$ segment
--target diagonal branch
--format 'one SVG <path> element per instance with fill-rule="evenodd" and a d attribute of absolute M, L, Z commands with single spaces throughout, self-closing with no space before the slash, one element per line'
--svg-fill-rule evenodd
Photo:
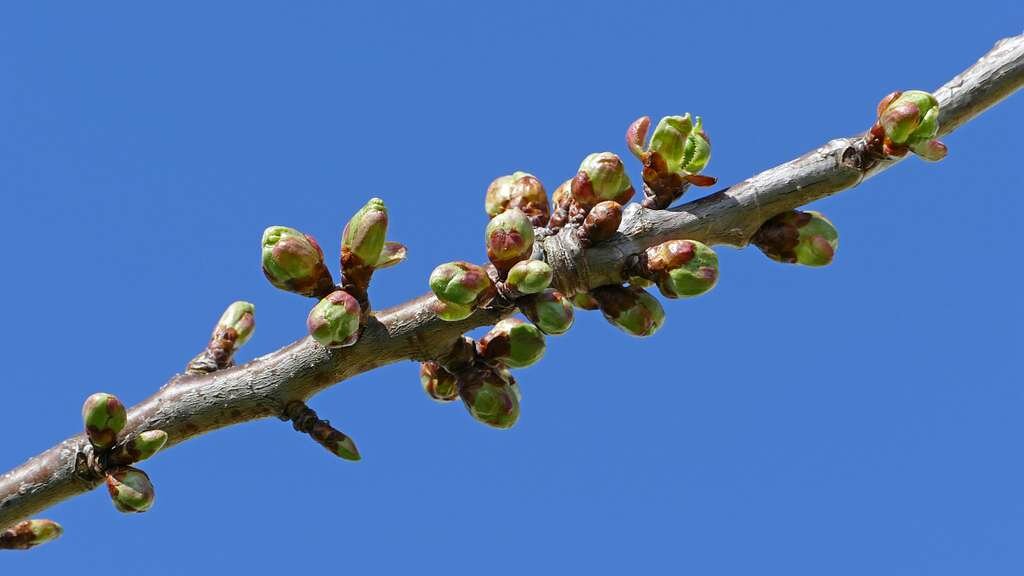
<path fill-rule="evenodd" d="M 431 311 L 432 296 L 427 295 L 378 313 L 370 319 L 357 344 L 347 348 L 325 349 L 307 337 L 244 365 L 204 374 L 177 375 L 146 400 L 131 408 L 125 435 L 145 430 L 163 429 L 169 436 L 168 447 L 219 428 L 259 418 L 282 416 L 290 402 L 303 401 L 323 389 L 357 374 L 401 360 L 424 360 L 439 357 L 464 331 L 498 322 L 509 310 L 480 310 L 461 322 L 444 322 Z M 855 186 L 901 160 L 880 158 L 870 152 L 862 135 L 833 140 L 801 157 L 761 173 L 724 190 L 671 210 L 650 210 L 631 205 L 615 237 L 585 250 L 565 232 L 544 239 L 537 250 L 556 272 L 555 284 L 570 292 L 622 281 L 622 269 L 627 257 L 666 240 L 684 238 L 715 244 L 744 246 L 767 218 Z M 82 434 L 69 438 L 0 477 L 0 529 L 67 499 L 91 490 L 99 484 L 82 460 L 88 441 Z M 1024 84 L 1024 35 L 1002 40 L 978 62 L 934 93 L 941 104 L 940 135 L 949 133 L 1014 92 Z"/>

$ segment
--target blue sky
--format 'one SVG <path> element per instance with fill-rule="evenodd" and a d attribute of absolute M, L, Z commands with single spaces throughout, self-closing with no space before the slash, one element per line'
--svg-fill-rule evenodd
<path fill-rule="evenodd" d="M 816 204 L 840 229 L 841 245 L 833 267 L 812 270 L 774 264 L 755 250 L 720 249 L 721 281 L 713 292 L 696 300 L 667 303 L 668 322 L 653 339 L 632 339 L 612 329 L 597 313 L 581 314 L 570 334 L 551 339 L 544 361 L 517 373 L 524 393 L 522 418 L 510 432 L 474 423 L 459 404 L 436 406 L 420 391 L 415 363 L 400 363 L 350 380 L 312 399 L 311 406 L 356 439 L 365 460 L 340 462 L 278 420 L 253 422 L 185 443 L 145 464 L 159 495 L 150 513 L 125 517 L 98 490 L 47 511 L 67 529 L 62 540 L 27 554 L 0 554 L 0 572 L 56 574 L 101 568 L 116 574 L 268 573 L 297 568 L 354 573 L 491 573 L 895 575 L 1020 574 L 1024 569 L 1022 320 L 1020 131 L 1024 98 L 1019 94 L 946 139 L 951 155 L 935 166 L 912 159 L 857 189 Z M 517 170 L 531 171 L 552 190 L 592 151 L 625 152 L 623 133 L 633 118 L 690 112 L 702 115 L 715 147 L 708 171 L 726 185 L 801 154 L 828 139 L 867 129 L 879 98 L 893 89 L 936 88 L 985 53 L 997 39 L 1022 32 L 1024 6 L 1009 2 L 864 4 L 502 3 L 361 4 L 327 3 L 9 3 L 0 9 L 0 208 L 8 248 L 0 296 L 5 417 L 0 423 L 0 468 L 5 470 L 78 430 L 81 400 L 102 389 L 134 404 L 150 394 L 199 350 L 224 305 L 237 298 L 257 304 L 257 331 L 238 359 L 264 354 L 302 336 L 309 301 L 274 289 L 261 276 L 257 254 L 262 228 L 276 223 L 297 227 L 318 237 L 333 262 L 343 222 L 371 196 L 383 196 L 391 210 L 391 236 L 410 245 L 408 262 L 375 278 L 373 301 L 390 306 L 422 293 L 434 265 L 452 259 L 483 260 L 483 193 L 491 178 Z"/>

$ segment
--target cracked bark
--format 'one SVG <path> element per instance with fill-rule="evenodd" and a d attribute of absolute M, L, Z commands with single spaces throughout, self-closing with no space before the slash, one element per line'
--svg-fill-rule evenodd
<path fill-rule="evenodd" d="M 303 401 L 322 390 L 355 375 L 396 361 L 433 359 L 446 352 L 454 340 L 470 329 L 496 323 L 509 310 L 480 310 L 461 322 L 443 322 L 430 311 L 431 296 L 427 295 L 371 316 L 357 345 L 328 351 L 307 337 L 246 364 L 206 374 L 178 374 L 146 400 L 131 408 L 124 436 L 150 429 L 163 429 L 169 436 L 168 447 L 216 429 L 259 418 L 279 417 L 291 401 Z M 627 257 L 666 240 L 684 239 L 743 247 L 765 219 L 852 187 L 898 163 L 901 159 L 878 158 L 870 153 L 861 135 L 833 140 L 799 158 L 763 172 L 716 193 L 669 210 L 647 210 L 634 203 L 626 211 L 618 233 L 609 240 L 585 250 L 565 231 L 538 242 L 537 255 L 548 261 L 556 272 L 555 284 L 569 292 L 620 282 Z M 74 496 L 91 490 L 101 483 L 81 464 L 88 442 L 83 433 L 61 442 L 0 477 L 0 529 Z M 934 92 L 941 105 L 940 136 L 949 133 L 1016 91 L 1024 82 L 1024 35 L 1002 40 L 975 64 Z M 873 108 L 873 103 L 865 103 L 865 118 Z"/>

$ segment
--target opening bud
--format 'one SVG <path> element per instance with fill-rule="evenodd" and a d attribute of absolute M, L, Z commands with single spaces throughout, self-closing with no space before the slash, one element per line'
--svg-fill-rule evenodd
<path fill-rule="evenodd" d="M 665 317 L 664 310 L 658 300 L 641 288 L 617 286 L 603 286 L 590 291 L 598 303 L 604 317 L 613 325 L 631 335 L 640 337 L 651 336 L 663 325 Z"/>
<path fill-rule="evenodd" d="M 718 258 L 714 251 L 702 243 L 691 240 L 674 240 L 646 249 L 647 265 L 652 279 L 656 281 L 662 294 L 669 298 L 691 297 L 705 293 L 716 285 L 718 278 Z"/>
<path fill-rule="evenodd" d="M 454 401 L 458 396 L 458 390 L 456 377 L 443 368 L 439 363 L 432 361 L 422 362 L 420 368 L 420 380 L 425 393 L 432 399 L 438 402 L 443 403 Z"/>
<path fill-rule="evenodd" d="M 548 288 L 553 278 L 553 272 L 551 268 L 546 262 L 538 260 L 525 260 L 517 263 L 509 270 L 506 281 L 510 287 L 522 294 L 533 294 L 538 293 Z"/>
<path fill-rule="evenodd" d="M 576 176 L 572 181 L 571 188 L 572 195 L 578 205 L 585 210 L 589 210 L 601 201 L 612 200 L 625 205 L 633 196 L 634 190 L 620 158 L 611 152 L 589 154 L 583 161 Z"/>
<path fill-rule="evenodd" d="M 271 226 L 264 231 L 262 242 L 262 262 L 263 272 L 272 285 L 280 289 L 308 296 L 316 296 L 325 292 L 333 286 L 333 280 L 329 271 L 324 264 L 322 251 L 315 239 L 294 229 L 282 226 Z"/>
<path fill-rule="evenodd" d="M 815 211 L 802 212 L 794 210 L 777 215 L 765 222 L 751 240 L 767 257 L 780 262 L 801 264 L 808 266 L 822 266 L 830 264 L 838 247 L 838 233 L 833 224 L 820 213 Z"/>
<path fill-rule="evenodd" d="M 490 220 L 486 228 L 485 236 L 488 258 L 500 272 L 506 272 L 516 263 L 529 258 L 532 253 L 534 241 L 534 232 L 533 227 L 526 215 L 515 207 L 501 213 Z"/>
<path fill-rule="evenodd" d="M 331 348 L 349 346 L 357 342 L 361 312 L 361 307 L 355 298 L 343 290 L 336 290 L 325 297 L 311 309 L 307 319 L 307 327 L 310 334 L 317 342 L 326 347 Z"/>
<path fill-rule="evenodd" d="M 379 260 L 385 244 L 388 222 L 388 214 L 384 202 L 379 198 L 371 198 L 349 221 L 344 228 L 342 235 L 341 251 L 342 267 L 344 271 L 364 267 L 374 267 Z"/>
<path fill-rule="evenodd" d="M 514 387 L 514 380 L 508 372 L 483 365 L 479 365 L 465 373 L 464 378 L 459 384 L 459 394 L 469 412 L 476 420 L 493 427 L 503 429 L 511 428 L 518 420 L 520 409 L 519 405 L 520 399 Z"/>
<path fill-rule="evenodd" d="M 104 393 L 97 393 L 88 397 L 82 406 L 82 416 L 88 439 L 95 449 L 100 451 L 108 449 L 114 445 L 117 439 L 117 435 L 124 429 L 127 421 L 127 416 L 125 407 L 115 395 Z"/>
<path fill-rule="evenodd" d="M 941 160 L 946 154 L 946 146 L 934 139 L 939 129 L 938 117 L 940 111 L 937 99 L 930 93 L 918 90 L 911 90 L 904 92 L 895 92 L 883 98 L 879 105 L 878 125 L 883 129 L 885 136 L 885 152 L 894 155 L 901 155 L 906 151 L 907 147 L 922 158 L 931 161 Z"/>
<path fill-rule="evenodd" d="M 46 519 L 33 519 L 20 522 L 6 530 L 0 532 L 0 549 L 11 549 L 26 550 L 46 543 L 56 539 L 63 533 L 62 527 L 54 521 Z"/>
<path fill-rule="evenodd" d="M 144 512 L 151 508 L 155 499 L 155 490 L 147 474 L 141 470 L 136 468 L 126 466 L 117 468 L 109 472 L 106 477 L 106 482 L 110 496 L 116 509 L 125 513 L 139 513 Z"/>
<path fill-rule="evenodd" d="M 548 224 L 550 210 L 546 191 L 540 181 L 532 175 L 521 171 L 517 171 L 510 175 L 502 176 L 492 181 L 487 190 L 485 200 L 485 211 L 492 218 L 507 210 L 515 208 L 523 212 L 529 219 L 532 225 L 540 227 Z"/>
<path fill-rule="evenodd" d="M 560 292 L 554 289 L 548 289 L 540 293 L 521 298 L 517 301 L 517 305 L 522 313 L 545 334 L 552 335 L 563 334 L 571 328 L 574 320 L 574 311 L 572 303 Z"/>
<path fill-rule="evenodd" d="M 545 350 L 545 343 L 544 336 L 536 326 L 516 318 L 507 318 L 500 321 L 476 343 L 479 356 L 489 361 L 500 363 L 512 368 L 521 368 L 529 366 L 537 362 L 543 357 Z"/>
<path fill-rule="evenodd" d="M 474 264 L 462 261 L 443 263 L 435 268 L 429 279 L 430 288 L 438 299 L 447 304 L 456 304 L 470 307 L 486 304 L 494 296 L 494 286 L 485 269 Z"/>

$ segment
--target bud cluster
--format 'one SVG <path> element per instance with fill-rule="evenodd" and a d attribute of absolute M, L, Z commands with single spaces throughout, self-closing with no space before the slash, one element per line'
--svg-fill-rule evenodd
<path fill-rule="evenodd" d="M 125 439 L 121 434 L 127 423 L 127 412 L 120 400 L 111 394 L 97 393 L 87 398 L 83 405 L 82 415 L 87 437 L 93 449 L 91 460 L 96 472 L 105 474 L 108 490 L 115 507 L 121 512 L 144 512 L 152 506 L 155 496 L 152 484 L 144 472 L 128 465 L 147 459 L 161 449 L 167 443 L 168 435 L 162 430 L 145 431 Z"/>
<path fill-rule="evenodd" d="M 710 161 L 711 146 L 700 117 L 694 122 L 689 113 L 682 116 L 664 116 L 655 128 L 649 143 L 644 147 L 651 121 L 649 117 L 643 116 L 632 123 L 626 131 L 626 142 L 631 152 L 643 163 L 644 198 L 643 205 L 648 208 L 664 209 L 681 196 L 690 184 L 698 186 L 709 186 L 717 182 L 715 178 L 699 174 Z"/>
<path fill-rule="evenodd" d="M 396 265 L 406 258 L 407 250 L 401 243 L 387 241 L 388 212 L 384 203 L 380 198 L 372 198 L 348 221 L 342 232 L 340 254 L 342 279 L 340 287 L 335 284 L 330 272 L 324 264 L 322 250 L 313 238 L 294 229 L 280 226 L 268 227 L 264 233 L 262 251 L 264 272 L 269 281 L 276 287 L 320 300 L 307 316 L 307 327 L 311 336 L 324 347 L 339 347 L 348 346 L 356 342 L 370 309 L 367 291 L 374 271 Z"/>
<path fill-rule="evenodd" d="M 880 143 L 882 151 L 887 156 L 904 156 L 908 150 L 928 161 L 939 161 L 947 155 L 947 147 L 935 138 L 938 133 L 940 108 L 937 99 L 930 93 L 918 90 L 911 90 L 905 92 L 895 91 L 883 98 L 878 105 L 876 123 L 869 132 L 869 142 Z"/>

